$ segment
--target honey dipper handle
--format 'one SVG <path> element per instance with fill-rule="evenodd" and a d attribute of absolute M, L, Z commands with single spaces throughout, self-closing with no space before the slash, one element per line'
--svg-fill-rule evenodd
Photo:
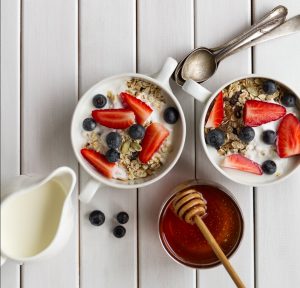
<path fill-rule="evenodd" d="M 238 288 L 244 288 L 246 287 L 232 266 L 222 250 L 209 230 L 206 225 L 203 221 L 200 216 L 196 216 L 195 215 L 194 220 L 196 224 L 211 247 L 216 255 L 222 263 L 228 272 L 234 282 Z"/>

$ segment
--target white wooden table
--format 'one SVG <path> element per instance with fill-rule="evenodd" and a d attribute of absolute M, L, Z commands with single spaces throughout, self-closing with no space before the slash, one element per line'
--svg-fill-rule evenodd
<path fill-rule="evenodd" d="M 87 178 L 83 170 L 79 168 L 70 145 L 69 130 L 71 116 L 78 99 L 92 84 L 109 75 L 124 72 L 154 73 L 169 55 L 179 60 L 190 50 L 201 45 L 212 47 L 220 44 L 241 32 L 278 3 L 274 0 L 147 0 L 1 0 L 1 174 L 2 186 L 10 176 L 34 172 L 44 174 L 61 165 L 67 165 L 77 171 L 79 180 L 78 192 Z M 239 250 L 232 258 L 233 263 L 248 287 L 300 287 L 300 215 L 299 211 L 300 195 L 300 170 L 282 184 L 261 188 L 241 186 L 226 179 L 213 168 L 203 153 L 196 134 L 200 108 L 193 100 L 172 83 L 172 87 L 186 112 L 188 136 L 182 157 L 172 172 L 157 184 L 139 190 L 99 192 L 89 205 L 80 204 L 74 197 L 77 213 L 77 225 L 67 246 L 60 254 L 48 261 L 20 266 L 12 262 L 6 263 L 1 270 L 1 288 L 90 288 L 139 287 L 144 288 L 181 287 L 235 287 L 223 267 L 200 271 L 182 267 L 171 260 L 160 246 L 157 231 L 157 220 L 159 208 L 173 186 L 182 181 L 196 177 L 218 181 L 230 189 L 237 198 L 245 216 L 245 234 Z M 281 79 L 300 93 L 300 34 L 270 42 L 237 54 L 223 61 L 217 73 L 204 85 L 209 89 L 213 90 L 234 77 L 252 72 L 266 74 Z M 127 234 L 123 239 L 117 239 L 111 235 L 115 224 L 112 217 L 121 210 L 128 211 L 131 220 L 126 224 Z M 103 226 L 96 228 L 87 221 L 87 213 L 97 208 L 104 212 L 108 219 Z M 279 3 L 289 7 L 289 17 L 300 13 L 300 0 L 284 0 Z"/>

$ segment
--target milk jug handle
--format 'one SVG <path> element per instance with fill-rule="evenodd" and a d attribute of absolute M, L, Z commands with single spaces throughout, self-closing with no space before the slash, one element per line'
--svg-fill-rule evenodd
<path fill-rule="evenodd" d="M 81 191 L 79 196 L 79 200 L 84 203 L 88 203 L 92 199 L 96 192 L 100 187 L 104 185 L 100 183 L 100 182 L 93 179 L 90 179 L 85 186 Z"/>
<path fill-rule="evenodd" d="M 1 266 L 5 263 L 7 259 L 3 256 L 1 254 Z"/>

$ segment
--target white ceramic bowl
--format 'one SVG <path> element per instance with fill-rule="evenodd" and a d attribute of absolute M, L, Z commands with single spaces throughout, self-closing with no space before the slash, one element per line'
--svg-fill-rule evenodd
<path fill-rule="evenodd" d="M 277 183 L 285 179 L 289 176 L 299 167 L 300 161 L 300 155 L 282 159 L 278 158 L 274 161 L 281 161 L 282 165 L 286 165 L 279 177 L 275 174 L 271 175 L 262 174 L 261 176 L 236 170 L 221 167 L 222 158 L 213 147 L 206 145 L 204 129 L 207 112 L 211 104 L 220 91 L 232 83 L 246 78 L 261 78 L 273 80 L 282 87 L 293 92 L 298 99 L 297 104 L 297 108 L 300 109 L 300 99 L 299 94 L 296 93 L 295 90 L 278 80 L 262 75 L 252 74 L 237 78 L 226 83 L 221 87 L 212 93 L 199 84 L 192 80 L 187 80 L 183 86 L 183 90 L 190 94 L 204 105 L 200 119 L 199 129 L 200 127 L 200 137 L 201 143 L 208 158 L 215 168 L 222 174 L 233 181 L 244 185 L 255 186 L 262 186 Z M 298 114 L 299 117 L 300 112 Z"/>
<path fill-rule="evenodd" d="M 145 75 L 132 73 L 118 75 L 102 80 L 91 88 L 83 95 L 78 103 L 73 115 L 71 127 L 71 139 L 74 152 L 79 163 L 92 178 L 87 184 L 81 192 L 79 199 L 84 202 L 89 202 L 97 190 L 101 186 L 108 186 L 123 189 L 140 188 L 151 184 L 159 180 L 169 172 L 176 163 L 180 156 L 184 145 L 186 134 L 186 127 L 185 118 L 181 106 L 171 90 L 169 83 L 169 79 L 178 63 L 173 58 L 168 58 L 160 71 L 151 77 Z M 154 84 L 159 87 L 166 98 L 167 103 L 177 108 L 181 117 L 176 124 L 174 139 L 177 139 L 171 143 L 173 148 L 168 157 L 166 163 L 154 174 L 145 178 L 134 181 L 127 182 L 115 179 L 109 179 L 97 172 L 83 157 L 80 152 L 81 149 L 86 141 L 82 134 L 82 121 L 89 116 L 92 110 L 95 109 L 92 105 L 92 100 L 95 94 L 104 94 L 113 87 L 115 81 L 125 81 L 131 78 L 136 78 L 147 81 Z"/>

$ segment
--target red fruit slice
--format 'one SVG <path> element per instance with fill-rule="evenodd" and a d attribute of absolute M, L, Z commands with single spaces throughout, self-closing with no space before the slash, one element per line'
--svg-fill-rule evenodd
<path fill-rule="evenodd" d="M 168 136 L 169 132 L 162 124 L 158 123 L 153 123 L 149 126 L 148 126 L 145 132 L 145 135 L 143 139 L 141 144 L 142 148 L 142 150 L 139 154 L 139 158 L 142 163 L 146 163 L 151 159 L 153 155 L 159 148 L 163 142 Z"/>
<path fill-rule="evenodd" d="M 111 128 L 120 129 L 124 129 L 129 127 L 133 124 L 135 120 L 135 116 L 133 112 L 131 110 L 125 109 L 102 109 L 100 110 L 96 110 L 92 111 L 92 117 L 93 117 L 95 121 L 104 126 Z"/>
<path fill-rule="evenodd" d="M 207 128 L 215 128 L 219 126 L 222 122 L 224 117 L 223 96 L 223 95 L 222 91 L 221 91 L 216 98 L 215 102 L 209 116 L 205 126 Z"/>
<path fill-rule="evenodd" d="M 120 96 L 123 101 L 134 113 L 135 114 L 137 123 L 143 125 L 150 116 L 153 111 L 151 107 L 149 107 L 146 103 L 135 97 L 127 93 L 123 92 L 120 95 Z"/>
<path fill-rule="evenodd" d="M 280 158 L 284 158 L 299 154 L 300 154 L 300 122 L 297 118 L 297 117 L 292 114 L 287 114 L 282 120 L 279 125 L 277 133 L 277 152 Z"/>
<path fill-rule="evenodd" d="M 273 103 L 255 100 L 248 100 L 245 104 L 243 112 L 243 119 L 244 123 L 246 126 L 255 127 L 267 123 L 271 121 L 274 121 L 282 117 L 286 114 L 286 108 L 281 105 Z"/>
<path fill-rule="evenodd" d="M 105 176 L 109 178 L 112 178 L 113 174 L 112 176 L 113 169 L 116 165 L 116 163 L 112 163 L 108 162 L 104 155 L 101 154 L 93 150 L 84 148 L 85 149 L 81 149 L 81 153 L 86 160 L 99 172 Z"/>
<path fill-rule="evenodd" d="M 225 168 L 229 168 L 238 170 L 246 172 L 253 173 L 258 175 L 262 175 L 263 173 L 261 168 L 259 164 L 239 154 L 231 154 L 233 155 L 226 156 L 222 165 Z"/>

